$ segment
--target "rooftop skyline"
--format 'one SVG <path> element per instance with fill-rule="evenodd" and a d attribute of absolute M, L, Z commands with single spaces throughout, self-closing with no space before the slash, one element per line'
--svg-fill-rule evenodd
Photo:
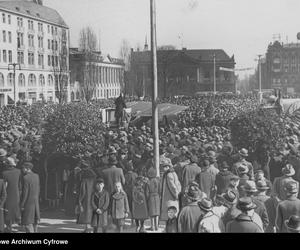
<path fill-rule="evenodd" d="M 182 46 L 191 49 L 224 49 L 229 56 L 235 55 L 236 68 L 256 67 L 257 62 L 255 60 L 258 54 L 265 54 L 269 43 L 273 41 L 273 34 L 281 34 L 281 42 L 297 42 L 296 35 L 300 30 L 298 10 L 300 9 L 300 0 L 275 0 L 271 1 L 263 0 L 169 0 L 161 1 L 156 0 L 157 16 L 157 39 L 158 45 L 175 45 L 179 50 Z M 104 53 L 108 53 L 115 57 L 119 57 L 119 50 L 123 39 L 129 40 L 131 47 L 135 48 L 139 45 L 143 49 L 146 35 L 150 44 L 150 29 L 149 0 L 91 0 L 87 1 L 79 0 L 44 0 L 44 5 L 54 8 L 63 16 L 71 31 L 71 46 L 76 47 L 78 43 L 79 32 L 82 27 L 91 26 L 97 34 L 101 36 L 101 49 Z"/>

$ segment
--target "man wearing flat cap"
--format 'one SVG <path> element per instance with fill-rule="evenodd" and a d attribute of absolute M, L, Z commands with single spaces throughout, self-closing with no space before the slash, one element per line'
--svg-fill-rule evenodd
<path fill-rule="evenodd" d="M 37 233 L 37 228 L 40 221 L 39 194 L 40 196 L 40 185 L 39 176 L 32 172 L 33 164 L 28 162 L 27 162 L 22 165 L 22 170 L 24 174 L 23 180 L 22 193 L 20 204 L 22 216 L 22 225 L 24 225 L 27 233 Z"/>

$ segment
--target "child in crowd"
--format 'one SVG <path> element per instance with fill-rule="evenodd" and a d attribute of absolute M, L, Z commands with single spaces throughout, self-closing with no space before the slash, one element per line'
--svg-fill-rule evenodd
<path fill-rule="evenodd" d="M 108 224 L 108 213 L 109 201 L 110 201 L 109 197 L 109 193 L 105 190 L 104 189 L 104 180 L 102 179 L 97 179 L 96 183 L 95 184 L 95 191 L 92 195 L 92 207 L 93 209 L 92 224 L 94 231 L 94 233 L 98 233 L 100 229 L 101 229 L 104 234 L 106 232 L 106 228 Z"/>
<path fill-rule="evenodd" d="M 177 233 L 178 231 L 178 222 L 176 214 L 177 214 L 177 208 L 175 206 L 172 206 L 168 207 L 168 219 L 166 223 L 166 227 L 165 232 L 168 233 Z"/>

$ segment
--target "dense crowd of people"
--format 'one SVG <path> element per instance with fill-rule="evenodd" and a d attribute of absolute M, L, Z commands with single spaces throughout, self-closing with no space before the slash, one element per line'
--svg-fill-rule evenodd
<path fill-rule="evenodd" d="M 183 112 L 165 126 L 160 126 L 159 143 L 160 165 L 159 174 L 154 167 L 153 141 L 151 127 L 144 125 L 140 127 L 132 126 L 115 129 L 107 128 L 100 132 L 104 142 L 104 147 L 94 153 L 89 149 L 77 159 L 76 164 L 70 164 L 61 171 L 61 175 L 49 175 L 55 177 L 47 181 L 55 185 L 63 183 L 64 211 L 77 219 L 77 223 L 85 226 L 85 232 L 124 232 L 125 219 L 130 219 L 137 232 L 158 231 L 160 225 L 164 225 L 164 231 L 168 233 L 185 233 L 300 232 L 300 217 L 299 183 L 300 177 L 299 129 L 295 123 L 289 127 L 290 132 L 285 144 L 274 154 L 267 154 L 267 160 L 262 162 L 255 161 L 250 157 L 248 148 L 236 148 L 231 141 L 230 123 L 237 115 L 259 108 L 257 99 L 250 97 L 190 97 L 168 98 L 160 101 L 189 106 L 187 110 Z M 40 108 L 42 114 L 38 118 L 31 118 L 35 112 L 29 111 L 32 107 L 12 107 L 4 108 L 0 115 L 1 124 L 0 155 L 0 231 L 13 232 L 12 224 L 19 223 L 25 226 L 27 232 L 36 232 L 40 218 L 39 199 L 39 192 L 42 185 L 39 181 L 38 169 L 41 161 L 36 160 L 43 150 L 42 137 L 45 132 L 43 122 L 48 114 L 53 114 L 56 107 L 51 105 Z M 113 100 L 96 104 L 101 108 L 113 107 Z M 145 220 L 150 220 L 151 228 L 145 228 Z"/>

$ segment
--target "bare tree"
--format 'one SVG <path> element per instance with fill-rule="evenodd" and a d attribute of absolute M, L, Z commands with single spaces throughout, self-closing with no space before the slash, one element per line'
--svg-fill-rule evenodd
<path fill-rule="evenodd" d="M 95 33 L 92 29 L 91 27 L 86 27 L 82 29 L 81 29 L 80 33 L 79 42 L 79 50 L 84 53 L 83 54 L 83 66 L 82 64 L 83 70 L 83 80 L 81 86 L 81 90 L 86 102 L 90 102 L 92 99 L 98 83 L 97 78 L 95 62 L 97 59 L 95 53 L 97 46 L 98 42 L 97 41 L 97 37 Z"/>
<path fill-rule="evenodd" d="M 52 67 L 52 71 L 54 76 L 55 88 L 55 95 L 59 102 L 59 104 L 61 104 L 67 100 L 67 89 L 69 80 L 68 59 L 67 34 L 65 30 L 62 30 L 61 33 L 56 40 L 53 40 L 51 45 L 52 47 L 53 54 L 48 60 Z"/>

